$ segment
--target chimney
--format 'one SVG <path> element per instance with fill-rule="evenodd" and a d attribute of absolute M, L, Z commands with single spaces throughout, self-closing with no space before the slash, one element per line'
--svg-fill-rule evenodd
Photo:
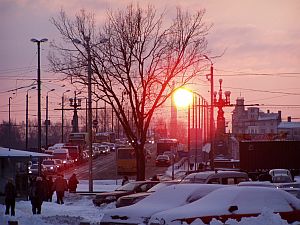
<path fill-rule="evenodd" d="M 281 113 L 280 109 L 278 112 L 278 121 L 281 122 L 282 122 Z"/>
<path fill-rule="evenodd" d="M 287 121 L 290 122 L 291 122 L 291 116 L 288 116 Z"/>

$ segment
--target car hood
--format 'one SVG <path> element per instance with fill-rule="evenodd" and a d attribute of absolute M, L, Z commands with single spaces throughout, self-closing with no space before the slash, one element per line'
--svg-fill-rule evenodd
<path fill-rule="evenodd" d="M 147 196 L 151 194 L 151 192 L 143 192 L 141 193 L 137 193 L 124 196 L 121 198 L 128 199 L 135 198 Z"/>

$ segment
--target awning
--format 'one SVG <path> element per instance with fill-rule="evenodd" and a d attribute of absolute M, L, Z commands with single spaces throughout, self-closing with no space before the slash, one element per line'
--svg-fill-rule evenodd
<path fill-rule="evenodd" d="M 41 153 L 27 151 L 12 149 L 0 147 L 0 158 L 15 157 L 23 158 L 36 157 L 52 157 L 52 155 Z"/>

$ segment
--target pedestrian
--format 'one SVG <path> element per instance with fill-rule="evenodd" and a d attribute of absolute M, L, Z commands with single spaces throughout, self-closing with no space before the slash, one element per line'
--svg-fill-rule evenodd
<path fill-rule="evenodd" d="M 30 184 L 29 191 L 29 197 L 31 201 L 32 207 L 32 213 L 35 214 L 41 214 L 41 207 L 43 202 L 45 191 L 44 193 L 45 186 L 44 188 L 43 182 L 41 177 L 40 177 L 35 178 L 37 179 L 33 178 Z"/>
<path fill-rule="evenodd" d="M 16 190 L 15 185 L 13 183 L 13 179 L 11 178 L 9 178 L 5 186 L 5 204 L 6 206 L 5 215 L 9 215 L 9 211 L 11 210 L 11 216 L 15 216 L 15 206 Z"/>
<path fill-rule="evenodd" d="M 75 193 L 77 188 L 77 184 L 80 182 L 78 181 L 75 173 L 73 173 L 69 180 L 68 184 L 69 192 L 71 193 Z"/>
<path fill-rule="evenodd" d="M 47 180 L 48 184 L 48 189 L 49 187 L 47 201 L 52 202 L 52 198 L 54 190 L 53 189 L 53 184 L 54 184 L 52 176 L 49 176 Z"/>
<path fill-rule="evenodd" d="M 68 188 L 67 181 L 64 179 L 62 174 L 60 174 L 55 180 L 53 187 L 53 190 L 56 191 L 57 199 L 57 204 L 64 204 L 63 197 L 64 199 L 64 192 L 68 190 Z"/>
<path fill-rule="evenodd" d="M 44 189 L 43 190 L 43 201 L 48 201 L 49 191 L 48 179 L 47 178 L 45 175 L 42 175 L 42 184 Z"/>
<path fill-rule="evenodd" d="M 129 181 L 128 176 L 124 176 L 122 182 L 122 186 L 128 183 L 129 183 Z"/>

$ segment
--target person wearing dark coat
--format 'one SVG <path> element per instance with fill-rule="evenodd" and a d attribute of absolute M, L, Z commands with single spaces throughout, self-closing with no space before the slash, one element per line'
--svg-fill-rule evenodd
<path fill-rule="evenodd" d="M 47 201 L 52 202 L 52 197 L 54 192 L 53 187 L 54 184 L 52 176 L 49 176 L 47 180 L 48 186 L 48 194 Z"/>
<path fill-rule="evenodd" d="M 53 187 L 53 190 L 56 191 L 57 199 L 57 204 L 64 204 L 63 197 L 64 199 L 64 192 L 68 190 L 68 187 L 67 182 L 63 177 L 63 175 L 58 175 L 58 176 L 55 180 Z"/>
<path fill-rule="evenodd" d="M 129 179 L 128 176 L 124 176 L 122 182 L 122 186 L 128 183 L 129 183 Z"/>
<path fill-rule="evenodd" d="M 6 185 L 5 186 L 5 204 L 6 206 L 5 215 L 9 215 L 9 212 L 11 208 L 11 216 L 15 216 L 15 203 L 16 193 L 16 189 L 13 183 L 13 179 L 9 178 Z"/>
<path fill-rule="evenodd" d="M 76 176 L 75 172 L 70 178 L 68 184 L 69 192 L 71 193 L 75 193 L 77 188 L 77 185 L 79 182 L 76 177 Z"/>
<path fill-rule="evenodd" d="M 45 192 L 45 188 L 41 177 L 37 177 L 36 180 L 34 179 L 31 181 L 29 189 L 29 197 L 31 201 L 32 206 L 32 210 L 33 214 L 41 214 L 41 208 L 43 201 Z"/>

